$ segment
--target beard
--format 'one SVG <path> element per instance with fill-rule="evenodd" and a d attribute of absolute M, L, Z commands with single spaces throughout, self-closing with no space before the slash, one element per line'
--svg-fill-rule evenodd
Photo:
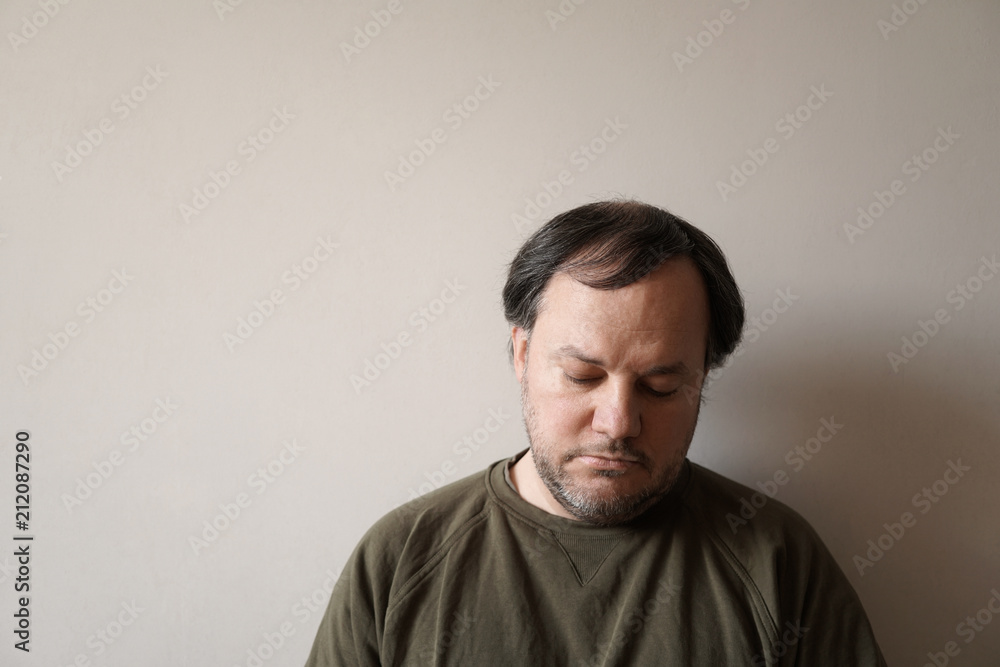
<path fill-rule="evenodd" d="M 522 409 L 531 452 L 537 473 L 550 493 L 562 507 L 578 520 L 595 525 L 608 526 L 620 525 L 635 519 L 669 493 L 680 475 L 694 432 L 700 410 L 700 400 L 690 431 L 686 434 L 684 445 L 658 470 L 645 452 L 635 447 L 630 439 L 605 441 L 588 444 L 559 453 L 559 448 L 549 441 L 539 425 L 537 414 L 529 397 L 526 369 L 521 384 Z M 575 475 L 567 470 L 567 464 L 581 455 L 627 457 L 636 460 L 633 465 L 643 469 L 650 475 L 650 482 L 631 492 L 611 488 L 602 490 L 587 484 L 585 477 L 618 478 L 630 473 L 634 474 L 633 470 L 601 470 L 585 471 Z"/>

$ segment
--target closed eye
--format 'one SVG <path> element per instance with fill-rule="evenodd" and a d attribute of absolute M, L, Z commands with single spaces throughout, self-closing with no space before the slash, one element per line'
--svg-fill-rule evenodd
<path fill-rule="evenodd" d="M 586 385 L 597 381 L 601 379 L 600 377 L 577 377 L 564 372 L 566 379 L 575 384 L 580 385 Z M 644 387 L 652 396 L 659 398 L 666 398 L 675 395 L 679 390 L 679 388 L 666 392 L 662 392 L 654 389 L 645 384 Z"/>

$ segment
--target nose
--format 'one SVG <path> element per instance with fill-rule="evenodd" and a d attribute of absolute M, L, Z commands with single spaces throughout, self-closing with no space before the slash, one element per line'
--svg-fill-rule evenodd
<path fill-rule="evenodd" d="M 595 393 L 595 402 L 592 423 L 593 430 L 604 435 L 613 440 L 620 440 L 637 437 L 641 430 L 641 419 L 638 398 L 635 394 L 634 388 L 623 383 L 605 383 L 601 390 Z"/>

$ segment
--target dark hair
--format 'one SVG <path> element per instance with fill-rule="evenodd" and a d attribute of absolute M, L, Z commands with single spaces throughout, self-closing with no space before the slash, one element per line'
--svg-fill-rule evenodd
<path fill-rule="evenodd" d="M 708 370 L 720 366 L 739 344 L 745 319 L 743 298 L 721 250 L 709 236 L 686 221 L 662 209 L 635 200 L 613 200 L 584 205 L 558 215 L 534 232 L 524 243 L 511 263 L 503 293 L 504 312 L 508 322 L 530 333 L 535 323 L 543 293 L 551 277 L 558 272 L 565 272 L 589 287 L 601 289 L 618 289 L 639 280 L 673 257 L 688 257 L 695 263 L 707 288 L 710 316 L 705 364 Z"/>

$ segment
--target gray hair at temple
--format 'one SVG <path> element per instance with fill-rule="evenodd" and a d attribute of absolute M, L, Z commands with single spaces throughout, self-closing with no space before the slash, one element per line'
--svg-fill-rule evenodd
<path fill-rule="evenodd" d="M 739 343 L 745 319 L 744 301 L 722 251 L 708 235 L 684 220 L 660 208 L 633 200 L 613 200 L 587 204 L 558 215 L 541 227 L 526 240 L 511 263 L 502 295 L 506 319 L 511 325 L 520 327 L 530 334 L 535 323 L 544 290 L 553 275 L 562 271 L 583 284 L 595 289 L 618 289 L 639 280 L 673 257 L 688 257 L 695 263 L 707 288 L 710 316 L 705 365 L 707 371 L 722 365 Z M 513 357 L 513 346 L 508 343 L 509 352 Z"/>

